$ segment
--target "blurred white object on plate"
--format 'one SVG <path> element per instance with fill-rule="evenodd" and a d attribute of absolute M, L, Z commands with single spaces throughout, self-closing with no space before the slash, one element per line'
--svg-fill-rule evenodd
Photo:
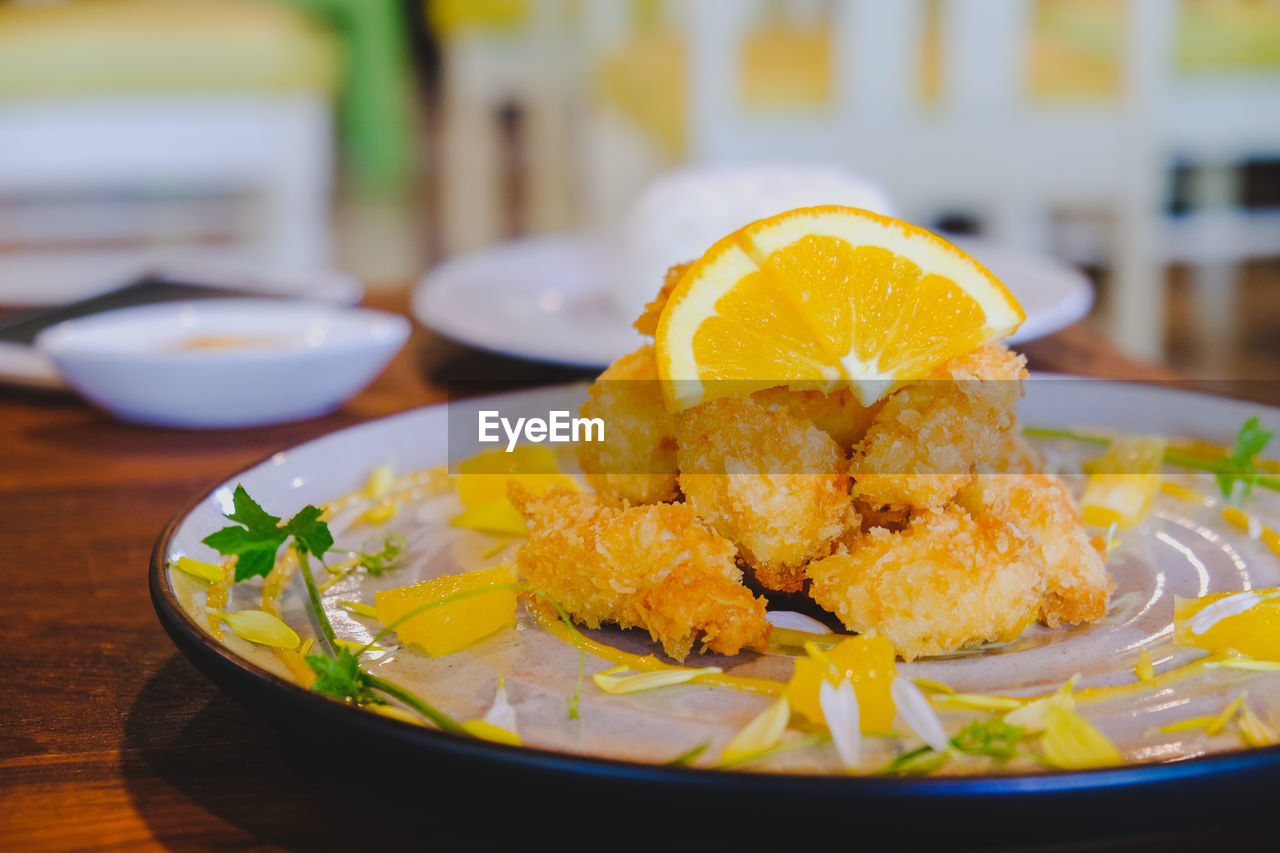
<path fill-rule="evenodd" d="M 516 240 L 449 260 L 426 275 L 413 295 L 413 315 L 425 326 L 459 342 L 518 358 L 599 369 L 640 346 L 644 340 L 630 325 L 640 312 L 627 312 L 614 301 L 621 264 L 615 243 L 597 234 L 578 233 Z M 1048 335 L 1086 316 L 1093 302 L 1091 282 L 1078 270 L 1051 258 L 1010 249 L 983 238 L 945 236 L 974 257 L 1005 283 L 1026 311 L 1027 320 L 1008 341 L 1015 344 Z M 653 300 L 661 284 L 660 276 L 643 301 Z"/>
<path fill-rule="evenodd" d="M 66 383 L 94 403 L 127 421 L 175 427 L 245 427 L 297 420 L 330 412 L 369 383 L 408 339 L 409 321 L 395 314 L 309 302 L 290 302 L 266 299 L 221 299 L 131 307 L 64 322 L 40 332 L 35 347 L 55 364 Z"/>
<path fill-rule="evenodd" d="M 638 316 L 661 288 L 667 269 L 674 265 L 695 260 L 720 239 L 754 221 L 797 208 L 821 205 L 844 205 L 893 216 L 892 201 L 876 184 L 838 168 L 825 166 L 764 164 L 680 168 L 652 182 L 631 205 L 623 219 L 618 237 L 620 266 L 614 298 L 619 310 L 628 317 Z"/>

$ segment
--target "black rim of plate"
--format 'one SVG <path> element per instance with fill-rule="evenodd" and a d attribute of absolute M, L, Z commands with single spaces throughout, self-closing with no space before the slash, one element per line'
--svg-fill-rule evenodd
<path fill-rule="evenodd" d="M 585 780 L 605 780 L 735 796 L 849 801 L 959 803 L 995 797 L 1004 802 L 1013 797 L 1024 803 L 1053 798 L 1059 811 L 1073 795 L 1089 800 L 1104 796 L 1110 813 L 1127 790 L 1164 791 L 1170 794 L 1195 791 L 1197 811 L 1206 809 L 1205 793 L 1235 811 L 1280 780 L 1280 745 L 1229 750 L 1181 760 L 1132 764 L 1117 768 L 953 776 L 789 774 L 738 769 L 726 770 L 644 763 L 523 746 L 517 747 L 456 734 L 379 715 L 324 697 L 236 655 L 195 622 L 182 607 L 170 581 L 167 557 L 173 536 L 186 517 L 220 488 L 272 457 L 272 453 L 190 500 L 164 527 L 153 549 L 149 571 L 150 596 L 160 621 L 181 652 L 220 686 L 236 685 L 235 695 L 254 701 L 271 700 L 281 710 L 293 710 L 394 746 L 426 750 L 443 757 L 540 773 L 566 774 Z M 411 412 L 404 412 L 346 427 L 289 448 L 284 453 L 376 422 L 393 420 Z M 1141 815 L 1126 812 L 1123 824 L 1134 829 L 1144 821 Z M 1171 816 L 1167 808 L 1149 818 L 1167 823 Z"/>

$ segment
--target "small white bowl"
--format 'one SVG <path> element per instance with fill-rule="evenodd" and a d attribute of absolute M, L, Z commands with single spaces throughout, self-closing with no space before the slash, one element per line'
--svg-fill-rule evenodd
<path fill-rule="evenodd" d="M 310 302 L 263 299 L 220 299 L 132 307 L 67 321 L 44 330 L 35 341 L 38 349 L 52 360 L 67 383 L 86 398 L 126 421 L 190 428 L 254 426 L 302 419 L 330 412 L 369 383 L 405 343 L 411 326 L 405 317 L 382 312 Z"/>

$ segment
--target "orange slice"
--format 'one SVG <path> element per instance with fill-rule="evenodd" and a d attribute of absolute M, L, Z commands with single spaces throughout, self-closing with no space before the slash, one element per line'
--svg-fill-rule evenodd
<path fill-rule="evenodd" d="M 825 206 L 797 209 L 752 223 L 718 242 L 680 278 L 660 318 L 655 338 L 660 379 L 669 410 L 677 411 L 713 398 L 742 394 L 781 384 L 830 389 L 846 383 L 866 406 L 905 382 L 926 378 L 941 362 L 1016 330 L 1026 316 L 1008 289 L 975 260 L 937 235 L 903 222 L 853 207 Z"/>

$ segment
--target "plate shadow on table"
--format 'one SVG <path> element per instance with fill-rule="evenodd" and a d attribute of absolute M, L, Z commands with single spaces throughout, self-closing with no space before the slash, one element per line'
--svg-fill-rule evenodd
<path fill-rule="evenodd" d="M 311 729 L 305 720 L 267 720 L 250 712 L 202 677 L 176 652 L 145 682 L 125 720 L 121 771 L 135 809 L 161 844 L 180 846 L 225 844 L 223 825 L 230 825 L 247 841 L 300 849 L 435 849 L 545 846 L 562 848 L 703 850 L 784 849 L 935 849 L 1142 850 L 1165 853 L 1201 839 L 1216 849 L 1257 849 L 1269 837 L 1261 816 L 1225 815 L 1212 826 L 1088 840 L 1085 816 L 1064 810 L 1061 822 L 1011 834 L 1008 828 L 944 825 L 893 819 L 870 823 L 853 812 L 843 815 L 785 807 L 765 816 L 742 811 L 741 805 L 712 796 L 695 798 L 586 780 L 551 781 L 544 775 L 480 772 L 449 760 L 427 763 L 401 752 Z M 196 804 L 214 819 L 196 827 L 187 802 Z M 1175 820 L 1186 811 L 1172 808 L 1160 819 Z"/>

